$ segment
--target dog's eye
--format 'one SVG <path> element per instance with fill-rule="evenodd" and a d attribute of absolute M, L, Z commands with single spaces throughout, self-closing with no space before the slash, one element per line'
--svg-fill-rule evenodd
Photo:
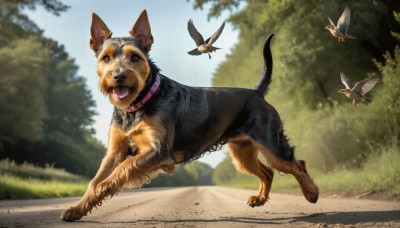
<path fill-rule="evenodd" d="M 131 59 L 132 62 L 138 62 L 140 60 L 140 56 L 136 54 L 132 54 L 130 59 Z"/>
<path fill-rule="evenodd" d="M 110 60 L 110 57 L 107 55 L 106 55 L 102 57 L 102 61 L 106 62 L 107 64 Z"/>

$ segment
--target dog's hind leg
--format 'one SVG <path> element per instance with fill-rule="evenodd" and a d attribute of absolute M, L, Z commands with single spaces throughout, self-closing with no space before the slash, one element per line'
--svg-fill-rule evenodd
<path fill-rule="evenodd" d="M 293 153 L 294 153 L 293 148 L 289 147 L 290 148 L 281 147 L 280 149 L 274 148 L 269 148 L 263 145 L 257 144 L 260 150 L 270 163 L 273 168 L 279 171 L 290 174 L 294 175 L 300 186 L 304 196 L 309 202 L 313 203 L 317 202 L 319 194 L 318 188 L 313 181 L 309 175 L 307 170 L 305 161 L 301 160 L 296 160 Z M 283 154 L 292 153 L 291 157 L 287 159 L 277 156 L 277 152 L 281 152 Z M 282 151 L 286 149 L 292 151 Z"/>
<path fill-rule="evenodd" d="M 273 108 L 268 108 L 268 106 L 262 106 L 266 108 L 261 113 L 268 113 L 268 115 L 261 116 L 251 125 L 254 126 L 250 129 L 248 134 L 251 138 L 256 146 L 266 158 L 274 169 L 286 173 L 294 175 L 300 186 L 304 196 L 309 202 L 314 203 L 318 200 L 319 192 L 318 188 L 314 183 L 307 171 L 305 161 L 295 159 L 294 148 L 290 146 L 286 136 L 283 131 L 282 123 L 278 114 Z"/>
<path fill-rule="evenodd" d="M 260 183 L 259 190 L 259 194 L 257 195 L 250 196 L 247 203 L 251 207 L 264 205 L 269 199 L 269 194 L 273 177 L 273 170 L 260 162 L 257 157 L 258 153 L 257 148 L 252 141 L 248 136 L 242 135 L 243 136 L 238 136 L 229 140 L 228 145 L 230 154 L 233 160 L 235 167 L 240 171 L 244 173 L 254 175 L 258 177 Z"/>

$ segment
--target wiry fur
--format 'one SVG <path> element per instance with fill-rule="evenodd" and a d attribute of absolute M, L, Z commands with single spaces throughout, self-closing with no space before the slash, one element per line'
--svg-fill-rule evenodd
<path fill-rule="evenodd" d="M 225 143 L 227 143 L 235 165 L 240 171 L 257 176 L 260 181 L 259 194 L 249 197 L 248 203 L 251 207 L 263 205 L 268 200 L 273 176 L 273 168 L 295 176 L 307 200 L 315 204 L 318 198 L 318 189 L 308 175 L 304 161 L 295 160 L 294 151 L 283 132 L 283 127 L 278 112 L 263 99 L 272 76 L 272 55 L 269 47 L 272 36 L 268 38 L 264 47 L 265 70 L 260 82 L 255 89 L 234 88 L 202 88 L 183 85 L 161 74 L 159 70 L 149 58 L 149 51 L 153 42 L 146 11 L 140 15 L 131 32 L 132 37 L 122 38 L 111 38 L 111 33 L 98 16 L 93 15 L 91 46 L 98 58 L 98 71 L 101 89 L 115 106 L 109 133 L 108 151 L 96 175 L 90 183 L 85 194 L 76 206 L 61 213 L 61 219 L 65 221 L 78 220 L 94 207 L 101 205 L 103 199 L 112 196 L 125 187 L 135 188 L 149 182 L 161 170 L 173 174 L 176 164 L 189 162 Z M 142 100 L 149 91 L 158 76 L 160 77 L 160 86 L 142 108 L 134 112 L 126 111 L 131 104 Z M 272 168 L 266 166 L 257 159 L 259 151 L 267 158 Z M 117 88 L 126 92 L 122 95 L 114 95 Z"/>

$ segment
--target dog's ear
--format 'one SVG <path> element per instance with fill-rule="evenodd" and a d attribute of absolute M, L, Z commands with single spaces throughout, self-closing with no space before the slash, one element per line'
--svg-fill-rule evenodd
<path fill-rule="evenodd" d="M 102 21 L 100 17 L 94 13 L 93 12 L 92 17 L 91 32 L 90 45 L 91 49 L 97 52 L 106 39 L 107 39 L 111 38 L 112 32 L 107 28 L 106 24 Z"/>
<path fill-rule="evenodd" d="M 136 22 L 135 24 L 129 33 L 133 36 L 139 39 L 142 43 L 147 51 L 149 51 L 154 41 L 153 37 L 151 33 L 150 24 L 148 19 L 147 12 L 146 10 L 143 10 Z"/>

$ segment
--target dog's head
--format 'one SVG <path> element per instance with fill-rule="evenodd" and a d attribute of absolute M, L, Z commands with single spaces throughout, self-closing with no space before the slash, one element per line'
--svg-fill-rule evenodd
<path fill-rule="evenodd" d="M 148 53 L 154 40 L 150 30 L 150 26 L 146 10 L 144 10 L 139 17 L 130 32 L 131 37 L 117 38 L 111 38 L 112 33 L 107 27 L 100 17 L 93 13 L 92 17 L 91 32 L 90 47 L 96 54 L 98 65 L 97 70 L 99 78 L 99 87 L 102 93 L 109 97 L 112 104 L 121 109 L 126 109 L 137 97 L 144 86 L 147 78 L 150 72 Z"/>

